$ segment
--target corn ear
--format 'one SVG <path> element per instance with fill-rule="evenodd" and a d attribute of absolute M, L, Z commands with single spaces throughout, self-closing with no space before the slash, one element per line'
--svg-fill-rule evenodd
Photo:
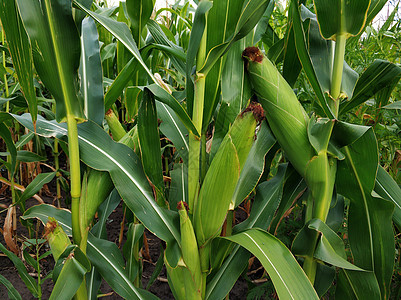
<path fill-rule="evenodd" d="M 123 127 L 112 109 L 110 109 L 106 112 L 105 117 L 105 118 L 109 126 L 111 132 L 115 141 L 119 141 L 122 137 L 123 138 L 126 133 L 125 129 Z"/>
<path fill-rule="evenodd" d="M 109 173 L 91 169 L 86 173 L 85 173 L 82 185 L 80 204 L 80 220 L 81 236 L 86 236 L 89 230 L 94 217 L 97 210 L 99 206 L 107 197 L 113 189 L 113 184 L 111 179 Z"/>
<path fill-rule="evenodd" d="M 194 222 L 195 230 L 199 246 L 203 247 L 206 242 L 220 233 L 221 227 L 224 221 L 232 199 L 239 177 L 240 171 L 244 164 L 254 141 L 256 125 L 260 114 L 261 109 L 257 104 L 253 104 L 240 115 L 236 119 L 223 140 L 211 164 L 205 177 L 194 213 Z"/>
<path fill-rule="evenodd" d="M 261 104 L 265 111 L 266 117 L 273 132 L 292 164 L 301 175 L 305 174 L 307 164 L 314 154 L 314 151 L 308 139 L 307 129 L 309 118 L 293 91 L 286 81 L 275 67 L 262 53 L 257 47 L 250 47 L 244 50 L 243 56 L 246 62 L 246 67 L 252 84 Z"/>
<path fill-rule="evenodd" d="M 190 274 L 190 278 L 186 278 L 194 282 L 188 286 L 188 288 L 186 284 L 186 290 L 187 298 L 191 293 L 191 299 L 201 298 L 201 294 L 202 278 L 200 262 L 198 248 L 196 239 L 193 227 L 188 215 L 184 202 L 181 201 L 178 206 L 179 206 L 180 223 L 181 237 L 181 246 L 182 256 L 185 264 Z M 189 288 L 192 286 L 192 290 Z"/>
<path fill-rule="evenodd" d="M 56 219 L 52 217 L 49 217 L 48 221 L 45 226 L 45 236 L 50 246 L 55 262 L 57 262 L 61 254 L 64 252 L 68 245 L 71 245 L 71 242 L 67 235 L 62 228 L 58 223 Z"/>

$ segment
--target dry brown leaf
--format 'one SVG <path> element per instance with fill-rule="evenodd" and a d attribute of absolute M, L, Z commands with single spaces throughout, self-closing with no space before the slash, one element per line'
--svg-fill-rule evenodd
<path fill-rule="evenodd" d="M 3 234 L 5 242 L 7 246 L 14 254 L 18 255 L 19 251 L 18 247 L 13 238 L 13 216 L 15 212 L 15 206 L 10 206 L 7 213 L 4 224 L 3 229 Z"/>

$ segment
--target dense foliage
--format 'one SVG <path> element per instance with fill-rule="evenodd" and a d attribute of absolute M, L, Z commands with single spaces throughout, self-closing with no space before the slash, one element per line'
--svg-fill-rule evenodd
<path fill-rule="evenodd" d="M 121 297 L 129 299 L 159 299 L 147 290 L 164 266 L 171 291 L 176 299 L 225 299 L 239 278 L 248 283 L 247 298 L 316 299 L 400 299 L 401 153 L 400 24 L 397 5 L 380 27 L 372 22 L 387 0 L 291 1 L 284 5 L 273 0 L 223 0 L 179 1 L 170 8 L 154 9 L 154 0 L 127 0 L 112 8 L 100 0 L 0 0 L 0 18 L 2 25 L 0 106 L 1 192 L 11 200 L 2 204 L 3 237 L 0 249 L 14 264 L 33 297 L 42 298 L 42 286 L 45 279 L 55 282 L 50 299 L 97 299 L 102 278 Z M 146 253 L 148 231 L 160 239 L 160 256 L 148 286 L 142 286 L 143 257 Z M 122 201 L 124 214 L 119 243 L 107 240 L 106 223 L 111 213 Z M 263 267 L 263 284 L 250 280 L 246 271 L 256 258 Z M 10 299 L 22 299 L 8 279 L 0 274 L 0 282 L 7 288 Z M 45 204 L 40 194 L 54 184 L 54 205 Z M 52 254 L 54 269 L 45 275 L 41 266 Z M 124 227 L 128 228 L 122 246 Z"/>

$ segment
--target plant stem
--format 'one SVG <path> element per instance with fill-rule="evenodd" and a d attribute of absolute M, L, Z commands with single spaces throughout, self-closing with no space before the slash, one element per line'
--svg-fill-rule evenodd
<path fill-rule="evenodd" d="M 201 143 L 200 138 L 191 133 L 190 132 L 189 143 L 189 154 L 188 177 L 189 212 L 193 214 L 193 211 L 196 206 L 197 198 L 200 185 L 199 178 L 200 180 L 200 149 Z M 202 127 L 204 103 L 205 87 L 205 75 L 197 72 L 194 89 L 193 121 L 198 133 L 201 133 Z M 206 27 L 200 43 L 200 44 L 197 56 L 196 69 L 200 70 L 204 62 L 206 55 Z"/>
<path fill-rule="evenodd" d="M 59 157 L 60 153 L 59 152 L 58 141 L 56 138 L 54 141 L 54 155 L 56 172 L 56 192 L 57 204 L 60 209 L 61 190 L 60 182 L 61 178 L 61 174 L 59 171 L 60 168 L 59 163 Z"/>
<path fill-rule="evenodd" d="M 344 60 L 346 41 L 346 34 L 340 34 L 336 36 L 335 49 L 333 67 L 331 83 L 331 95 L 334 100 L 329 107 L 332 109 L 333 113 L 337 118 L 338 115 L 338 110 L 339 106 L 338 99 L 340 95 L 341 91 L 341 86 L 343 71 Z"/>
<path fill-rule="evenodd" d="M 68 138 L 69 157 L 70 165 L 70 169 L 71 191 L 71 203 L 72 223 L 73 239 L 75 244 L 80 245 L 81 239 L 80 225 L 79 216 L 79 206 L 81 191 L 80 161 L 78 139 L 77 122 L 73 115 L 67 114 Z"/>

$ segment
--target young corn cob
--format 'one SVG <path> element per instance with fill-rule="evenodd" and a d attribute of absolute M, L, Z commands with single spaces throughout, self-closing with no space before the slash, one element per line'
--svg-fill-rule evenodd
<path fill-rule="evenodd" d="M 307 164 L 314 155 L 313 149 L 308 139 L 307 129 L 309 118 L 290 86 L 271 62 L 263 56 L 262 52 L 256 47 L 248 47 L 243 53 L 243 57 L 246 63 L 246 67 L 252 84 L 261 104 L 265 111 L 266 117 L 273 132 L 278 141 L 284 150 L 288 158 L 297 171 L 303 176 L 305 173 Z"/>
<path fill-rule="evenodd" d="M 181 201 L 178 205 L 180 219 L 181 241 L 182 245 L 181 247 L 183 260 L 188 270 L 189 276 L 183 279 L 187 283 L 185 287 L 186 298 L 197 299 L 201 299 L 202 276 L 199 255 L 196 238 L 192 224 L 187 212 L 186 203 Z"/>
<path fill-rule="evenodd" d="M 60 255 L 64 252 L 67 247 L 67 246 L 71 244 L 71 242 L 67 235 L 62 228 L 58 223 L 55 218 L 49 217 L 49 219 L 46 225 L 45 226 L 45 234 L 44 234 L 50 246 L 55 262 L 59 259 Z"/>

